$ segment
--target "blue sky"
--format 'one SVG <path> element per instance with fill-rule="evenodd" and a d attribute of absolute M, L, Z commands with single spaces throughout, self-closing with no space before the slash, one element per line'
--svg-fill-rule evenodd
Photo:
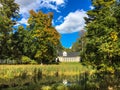
<path fill-rule="evenodd" d="M 91 5 L 91 0 L 16 0 L 14 1 L 20 5 L 20 11 L 21 19 L 19 20 L 17 25 L 19 25 L 19 23 L 24 24 L 28 25 L 27 24 L 27 22 L 29 15 L 29 10 L 33 9 L 33 10 L 37 11 L 41 10 L 45 13 L 52 12 L 54 13 L 54 15 L 52 23 L 53 25 L 56 29 L 61 35 L 61 42 L 64 47 L 68 48 L 72 47 L 72 45 L 77 39 L 78 38 L 80 37 L 80 33 L 81 29 L 82 31 L 85 25 L 84 17 L 87 17 L 86 12 L 88 10 L 92 9 L 93 7 Z"/>

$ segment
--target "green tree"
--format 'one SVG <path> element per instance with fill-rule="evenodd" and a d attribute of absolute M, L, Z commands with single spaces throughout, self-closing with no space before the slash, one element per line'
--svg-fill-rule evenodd
<path fill-rule="evenodd" d="M 87 29 L 86 40 L 87 41 L 86 48 L 85 52 L 84 57 L 83 59 L 87 61 L 91 64 L 99 66 L 100 65 L 104 63 L 106 65 L 111 65 L 115 64 L 115 58 L 116 60 L 119 56 L 120 57 L 120 47 L 118 35 L 119 35 L 119 29 L 116 27 L 118 27 L 117 18 L 115 17 L 114 16 L 115 13 L 114 12 L 113 7 L 115 3 L 115 0 L 92 0 L 93 6 L 96 8 L 93 10 L 89 10 L 87 14 L 88 14 L 89 18 L 86 19 L 87 24 L 86 29 Z"/>
<path fill-rule="evenodd" d="M 81 30 L 80 33 L 80 39 L 79 37 L 75 43 L 73 43 L 72 50 L 74 52 L 80 52 L 82 54 L 85 48 L 84 49 L 85 45 L 86 41 L 85 42 L 85 37 L 86 31 L 85 30 Z"/>
<path fill-rule="evenodd" d="M 12 46 L 10 45 L 12 45 L 12 41 L 11 37 L 12 37 L 13 26 L 15 23 L 15 19 L 18 15 L 19 8 L 18 5 L 13 1 L 15 0 L 0 0 L 0 7 L 1 5 L 0 10 L 0 54 L 1 52 L 0 57 L 0 59 L 6 59 L 10 57 L 11 57 Z"/>
<path fill-rule="evenodd" d="M 81 38 L 77 39 L 77 40 L 74 44 L 73 42 L 72 48 L 71 48 L 73 52 L 80 52 L 82 47 L 81 44 Z"/>

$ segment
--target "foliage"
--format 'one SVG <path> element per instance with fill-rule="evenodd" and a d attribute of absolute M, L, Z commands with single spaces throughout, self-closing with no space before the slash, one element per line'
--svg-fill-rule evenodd
<path fill-rule="evenodd" d="M 34 57 L 39 63 L 43 62 L 43 63 L 47 62 L 51 62 L 56 57 L 57 51 L 57 47 L 61 46 L 60 45 L 60 40 L 59 42 L 60 36 L 59 34 L 52 25 L 52 20 L 53 14 L 51 13 L 45 14 L 41 12 L 39 12 L 37 13 L 32 10 L 31 9 L 30 14 L 31 15 L 28 21 L 29 25 L 28 27 L 30 30 L 32 34 L 34 42 L 34 44 L 36 47 L 36 51 Z"/>
<path fill-rule="evenodd" d="M 21 60 L 22 56 L 25 56 L 31 59 L 33 59 L 39 63 L 43 62 L 44 63 L 52 62 L 55 58 L 57 55 L 57 48 L 58 50 L 61 46 L 60 41 L 60 36 L 59 34 L 52 25 L 52 20 L 53 14 L 51 13 L 45 14 L 41 12 L 39 12 L 37 13 L 32 10 L 30 12 L 30 16 L 28 21 L 29 25 L 25 29 L 22 25 L 18 26 L 19 27 L 15 29 L 14 26 L 15 25 L 17 20 L 19 17 L 19 5 L 14 2 L 14 0 L 0 0 L 0 3 L 2 7 L 0 7 L 0 53 L 1 51 L 0 58 L 3 62 L 4 61 L 7 59 L 14 60 L 17 62 L 21 63 Z M 32 62 L 34 63 L 33 60 Z"/>
<path fill-rule="evenodd" d="M 0 53 L 1 51 L 0 59 L 5 59 L 9 58 L 12 54 L 11 55 L 13 48 L 10 46 L 12 45 L 12 41 L 11 36 L 12 38 L 13 25 L 15 24 L 17 16 L 18 16 L 18 11 L 19 9 L 18 5 L 13 1 L 15 0 L 0 0 L 1 7 L 0 8 Z"/>
<path fill-rule="evenodd" d="M 96 8 L 87 12 L 87 13 L 89 17 L 90 18 L 86 18 L 86 24 L 87 22 L 86 30 L 87 28 L 87 33 L 85 37 L 86 39 L 85 52 L 83 56 L 84 61 L 89 62 L 89 64 L 95 65 L 97 67 L 101 65 L 102 64 L 113 66 L 116 64 L 120 63 L 118 59 L 119 57 L 120 59 L 120 45 L 119 41 L 120 41 L 119 37 L 120 31 L 118 20 L 119 20 L 116 16 L 117 11 L 115 14 L 116 9 L 118 9 L 118 7 L 115 3 L 115 0 L 92 0 L 93 6 Z"/>
<path fill-rule="evenodd" d="M 36 46 L 34 46 L 33 38 L 30 36 L 32 36 L 30 32 L 31 31 L 29 31 L 25 29 L 24 28 L 23 26 L 19 26 L 17 31 L 13 34 L 12 38 L 13 50 L 14 48 L 13 55 L 14 57 L 12 58 L 16 58 L 20 60 L 21 56 L 23 55 L 28 57 L 32 59 L 34 59 L 33 56 L 34 55 Z"/>
<path fill-rule="evenodd" d="M 74 44 L 73 42 L 73 45 L 71 49 L 73 50 L 71 51 L 78 52 L 83 52 L 86 41 L 85 43 L 85 37 L 86 31 L 85 30 L 81 30 L 80 35 L 80 36 Z"/>
<path fill-rule="evenodd" d="M 78 40 L 74 43 L 73 44 L 72 48 L 71 48 L 73 52 L 77 52 L 81 51 L 82 46 L 81 45 L 81 38 L 78 38 L 80 39 L 76 39 Z"/>
<path fill-rule="evenodd" d="M 25 56 L 22 56 L 21 59 L 22 64 L 37 64 L 37 62 L 33 60 L 32 61 L 29 57 Z"/>

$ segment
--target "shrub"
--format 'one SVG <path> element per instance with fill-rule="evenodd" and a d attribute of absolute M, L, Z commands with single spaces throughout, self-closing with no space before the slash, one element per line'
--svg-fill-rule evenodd
<path fill-rule="evenodd" d="M 30 64 L 39 64 L 34 60 L 30 60 Z"/>
<path fill-rule="evenodd" d="M 21 60 L 22 62 L 22 64 L 30 64 L 31 60 L 30 58 L 26 56 L 22 56 Z"/>
<path fill-rule="evenodd" d="M 30 58 L 26 56 L 22 56 L 21 60 L 22 62 L 22 64 L 36 64 L 38 63 L 34 60 L 31 60 Z"/>

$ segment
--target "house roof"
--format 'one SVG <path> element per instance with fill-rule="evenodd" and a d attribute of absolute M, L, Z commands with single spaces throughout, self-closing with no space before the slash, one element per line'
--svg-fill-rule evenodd
<path fill-rule="evenodd" d="M 63 52 L 59 52 L 58 55 L 58 56 L 69 57 L 75 57 L 80 55 L 80 53 L 78 52 L 67 52 L 67 55 L 65 56 L 63 56 Z"/>

